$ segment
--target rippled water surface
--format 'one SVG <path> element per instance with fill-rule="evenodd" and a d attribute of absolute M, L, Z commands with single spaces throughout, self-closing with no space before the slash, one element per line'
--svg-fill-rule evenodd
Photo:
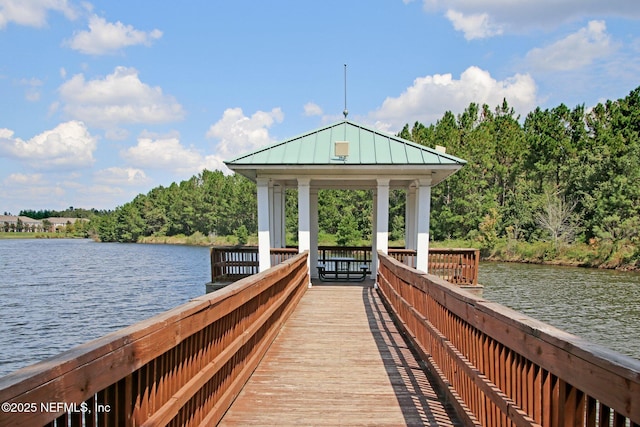
<path fill-rule="evenodd" d="M 167 310 L 205 293 L 205 283 L 210 280 L 209 254 L 208 248 L 183 246 L 99 243 L 88 240 L 54 239 L 50 240 L 30 239 L 0 240 L 0 376 L 59 353 L 72 347 Z"/>
<path fill-rule="evenodd" d="M 87 240 L 0 240 L 0 376 L 58 354 L 74 346 L 99 337 L 172 308 L 204 293 L 210 274 L 208 248 L 183 246 L 97 243 Z M 485 286 L 484 297 L 522 312 L 530 316 L 640 360 L 640 274 L 586 269 L 498 263 L 480 263 L 480 282 Z"/>
<path fill-rule="evenodd" d="M 479 282 L 485 286 L 483 295 L 486 299 L 497 302 L 554 326 L 629 356 L 640 359 L 640 274 L 636 273 L 566 267 L 505 263 L 494 263 L 484 262 L 480 264 Z"/>

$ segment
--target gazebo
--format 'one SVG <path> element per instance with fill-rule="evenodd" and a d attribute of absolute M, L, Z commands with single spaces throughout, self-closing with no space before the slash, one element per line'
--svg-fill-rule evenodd
<path fill-rule="evenodd" d="M 285 189 L 298 188 L 298 252 L 309 250 L 310 271 L 314 277 L 318 260 L 318 189 L 362 189 L 373 190 L 373 254 L 372 277 L 377 273 L 376 251 L 388 252 L 389 192 L 393 189 L 406 189 L 405 243 L 407 249 L 414 249 L 417 253 L 416 269 L 427 272 L 428 261 L 431 188 L 461 168 L 467 161 L 445 153 L 445 149 L 432 149 L 348 120 L 344 120 L 268 146 L 225 162 L 230 169 L 257 183 L 259 272 L 271 268 L 270 249 L 285 247 Z"/>

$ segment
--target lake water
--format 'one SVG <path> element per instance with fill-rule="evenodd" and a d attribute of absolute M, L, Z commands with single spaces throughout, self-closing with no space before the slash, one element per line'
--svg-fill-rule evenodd
<path fill-rule="evenodd" d="M 0 359 L 0 376 L 55 355 L 74 346 L 145 319 L 204 294 L 206 282 L 210 281 L 209 248 L 201 247 L 159 245 L 96 243 L 89 240 L 0 240 Z M 480 263 L 480 282 L 485 286 L 484 297 L 640 360 L 640 274 L 598 270 L 501 263 Z"/>
<path fill-rule="evenodd" d="M 0 334 L 0 376 L 59 353 L 79 344 L 99 337 L 172 308 L 205 293 L 205 285 L 210 279 L 209 248 L 183 246 L 104 243 L 96 243 L 90 240 L 50 239 L 12 239 L 0 241 Z"/>
<path fill-rule="evenodd" d="M 497 302 L 568 332 L 640 360 L 640 273 L 570 267 L 550 266 L 527 264 L 481 262 L 478 281 L 485 286 L 483 297 L 489 300 Z"/>

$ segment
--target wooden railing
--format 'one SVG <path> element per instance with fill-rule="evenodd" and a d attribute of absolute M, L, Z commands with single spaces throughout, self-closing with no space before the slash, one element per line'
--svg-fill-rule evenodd
<path fill-rule="evenodd" d="M 258 252 L 258 248 L 254 246 L 217 246 L 210 249 L 211 282 L 224 281 L 234 281 L 258 273 L 259 268 Z M 298 248 L 271 248 L 271 265 L 276 265 L 298 255 Z"/>
<path fill-rule="evenodd" d="M 307 253 L 302 253 L 269 270 L 239 281 L 221 290 L 196 299 L 157 316 L 73 349 L 56 357 L 20 370 L 0 379 L 0 426 L 103 426 L 216 425 L 259 362 L 282 325 L 308 287 Z"/>
<path fill-rule="evenodd" d="M 429 252 L 428 269 L 429 273 L 437 276 L 451 283 L 459 285 L 478 285 L 478 274 L 480 255 L 480 250 L 471 248 L 430 248 Z M 390 248 L 388 252 L 390 256 L 411 267 L 416 268 L 416 258 L 417 252 L 414 250 Z"/>
<path fill-rule="evenodd" d="M 429 252 L 429 272 L 457 285 L 478 285 L 479 249 L 463 249 L 431 248 Z M 234 247 L 212 247 L 210 252 L 211 258 L 211 282 L 226 281 L 232 281 L 258 272 L 258 248 L 254 246 Z M 370 266 L 367 274 L 371 274 L 372 248 L 357 246 L 352 247 L 318 246 L 318 262 L 324 262 L 333 257 L 350 257 L 359 261 L 355 266 L 359 268 L 361 264 Z M 389 255 L 412 267 L 416 267 L 416 250 L 389 248 Z M 297 248 L 271 248 L 271 263 L 274 265 L 297 254 Z"/>
<path fill-rule="evenodd" d="M 463 292 L 438 277 L 420 273 L 381 253 L 378 281 L 379 290 L 424 358 L 428 360 L 459 414 L 467 413 L 467 424 L 487 426 L 625 426 L 637 427 L 640 423 L 640 361 L 593 344 L 502 306 Z"/>

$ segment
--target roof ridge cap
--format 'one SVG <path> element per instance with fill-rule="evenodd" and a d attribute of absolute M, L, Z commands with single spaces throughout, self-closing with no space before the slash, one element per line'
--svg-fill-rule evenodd
<path fill-rule="evenodd" d="M 407 145 L 423 152 L 427 152 L 436 156 L 440 159 L 444 158 L 459 164 L 466 164 L 466 161 L 451 154 L 439 152 L 435 149 L 419 143 L 405 139 L 392 133 L 376 129 L 370 126 L 354 122 L 346 118 L 338 121 L 297 135 L 265 146 L 243 154 L 231 160 L 225 160 L 224 164 L 229 165 L 272 149 L 313 135 L 317 135 L 321 132 L 333 129 L 343 125 L 347 126 L 351 126 L 361 131 L 363 130 L 398 143 L 405 144 L 405 151 Z"/>

